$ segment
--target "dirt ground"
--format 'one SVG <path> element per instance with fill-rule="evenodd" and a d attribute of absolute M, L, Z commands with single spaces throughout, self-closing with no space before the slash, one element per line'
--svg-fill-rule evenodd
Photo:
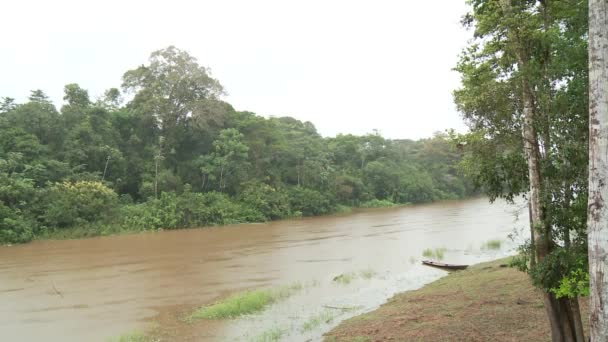
<path fill-rule="evenodd" d="M 343 322 L 333 330 L 325 335 L 325 341 L 350 341 L 354 342 L 375 341 L 550 341 L 550 332 L 540 292 L 532 286 L 527 275 L 513 268 L 503 267 L 508 261 L 504 259 L 493 262 L 476 265 L 466 270 L 455 272 L 418 290 L 399 294 L 375 311 L 355 317 Z M 586 327 L 587 300 L 583 298 L 580 302 L 583 315 L 583 323 Z"/>

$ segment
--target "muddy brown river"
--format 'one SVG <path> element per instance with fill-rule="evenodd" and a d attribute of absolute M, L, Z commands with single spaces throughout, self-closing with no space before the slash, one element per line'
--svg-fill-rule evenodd
<path fill-rule="evenodd" d="M 515 241 L 524 240 L 527 210 L 501 202 L 490 204 L 483 198 L 386 209 L 362 210 L 343 215 L 279 221 L 263 224 L 252 224 L 62 241 L 40 241 L 18 246 L 0 246 L 0 341 L 106 341 L 127 332 L 159 330 L 170 340 L 261 340 L 269 336 L 278 336 L 287 341 L 319 340 L 324 333 L 344 319 L 377 307 L 397 292 L 418 288 L 444 275 L 443 271 L 420 265 L 424 249 L 442 249 L 444 262 L 473 263 L 494 259 L 511 253 L 517 243 L 507 237 L 515 231 Z M 221 323 L 200 322 L 184 323 L 182 318 L 198 306 L 208 304 L 231 293 L 246 289 L 283 286 L 297 284 L 301 291 L 258 314 Z M 500 249 L 486 247 L 489 240 L 501 240 Z M 349 282 L 333 281 L 338 275 L 348 275 Z"/>

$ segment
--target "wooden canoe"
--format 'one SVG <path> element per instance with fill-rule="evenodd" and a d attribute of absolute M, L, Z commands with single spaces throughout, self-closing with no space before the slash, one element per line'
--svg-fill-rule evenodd
<path fill-rule="evenodd" d="M 446 270 L 461 270 L 465 269 L 469 266 L 468 265 L 464 265 L 450 264 L 438 262 L 430 260 L 424 260 L 421 262 L 425 265 L 435 267 Z"/>

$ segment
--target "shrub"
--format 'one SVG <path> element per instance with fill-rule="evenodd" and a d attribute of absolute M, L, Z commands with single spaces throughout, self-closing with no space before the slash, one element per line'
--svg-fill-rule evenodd
<path fill-rule="evenodd" d="M 97 181 L 78 181 L 70 182 L 56 183 L 48 189 L 42 194 L 42 204 L 44 211 L 42 215 L 42 219 L 47 226 L 55 228 L 64 228 L 96 222 L 107 222 L 113 219 L 119 204 L 118 197 L 114 191 Z"/>
<path fill-rule="evenodd" d="M 158 200 L 153 199 L 141 204 L 128 206 L 123 209 L 123 226 L 129 229 L 151 230 L 196 227 L 212 225 L 222 225 L 246 222 L 263 221 L 265 217 L 254 209 L 244 207 L 233 201 L 225 194 L 215 192 L 203 193 L 197 193 L 191 192 L 189 187 L 185 187 L 185 191 L 180 195 L 170 192 L 163 192 Z"/>
<path fill-rule="evenodd" d="M 331 198 L 327 195 L 314 190 L 298 186 L 289 189 L 288 194 L 290 203 L 292 210 L 301 212 L 305 216 L 321 215 L 329 213 L 333 211 L 333 206 Z"/>
<path fill-rule="evenodd" d="M 33 237 L 32 227 L 33 223 L 25 221 L 19 210 L 12 209 L 6 206 L 0 201 L 0 244 L 13 243 L 22 243 L 30 241 Z"/>
<path fill-rule="evenodd" d="M 383 200 L 373 199 L 371 200 L 360 204 L 360 207 L 365 208 L 377 208 L 390 207 L 394 207 L 396 204 L 388 200 Z"/>
<path fill-rule="evenodd" d="M 286 193 L 280 190 L 275 189 L 269 185 L 262 183 L 249 183 L 245 188 L 239 199 L 246 206 L 258 212 L 267 220 L 273 220 L 288 217 L 290 214 L 290 210 L 289 199 Z"/>

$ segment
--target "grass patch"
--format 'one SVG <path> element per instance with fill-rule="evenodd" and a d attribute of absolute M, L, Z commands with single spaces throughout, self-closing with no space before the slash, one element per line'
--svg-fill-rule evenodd
<path fill-rule="evenodd" d="M 329 324 L 334 320 L 337 315 L 336 311 L 326 310 L 318 314 L 309 318 L 308 320 L 304 322 L 300 330 L 302 333 L 311 331 L 317 328 L 323 324 Z"/>
<path fill-rule="evenodd" d="M 108 339 L 108 342 L 151 342 L 152 340 L 147 338 L 144 333 L 138 332 L 131 332 L 123 334 L 116 338 L 112 338 Z"/>
<path fill-rule="evenodd" d="M 341 274 L 333 278 L 333 281 L 339 284 L 343 285 L 347 285 L 351 283 L 356 277 L 356 274 L 351 272 L 349 273 L 347 273 Z"/>
<path fill-rule="evenodd" d="M 273 342 L 278 341 L 285 335 L 286 331 L 282 329 L 278 328 L 272 328 L 265 331 L 261 334 L 250 340 L 250 341 L 255 342 Z"/>
<path fill-rule="evenodd" d="M 485 243 L 482 247 L 482 249 L 493 250 L 499 250 L 501 247 L 501 241 L 497 239 L 493 239 L 495 240 L 490 240 Z"/>
<path fill-rule="evenodd" d="M 377 273 L 371 269 L 367 269 L 359 272 L 360 277 L 364 279 L 370 279 L 376 275 Z"/>
<path fill-rule="evenodd" d="M 359 338 L 365 338 L 372 341 L 389 339 L 396 341 L 500 341 L 508 340 L 519 341 L 546 341 L 552 336 L 544 308 L 541 294 L 531 283 L 528 275 L 515 269 L 501 266 L 510 262 L 508 258 L 472 266 L 462 272 L 454 272 L 420 289 L 399 294 L 374 311 L 344 321 L 337 327 L 325 335 L 325 341 L 353 341 Z M 588 328 L 587 301 L 580 301 L 583 325 Z"/>
<path fill-rule="evenodd" d="M 235 318 L 244 315 L 256 313 L 262 311 L 268 306 L 274 303 L 285 299 L 302 290 L 303 286 L 299 283 L 293 285 L 280 287 L 276 289 L 258 289 L 235 294 L 221 301 L 209 306 L 201 307 L 189 317 L 192 319 L 226 319 Z"/>
<path fill-rule="evenodd" d="M 425 257 L 439 260 L 443 260 L 444 256 L 445 253 L 447 249 L 444 247 L 440 247 L 442 248 L 429 249 L 431 248 L 424 249 L 422 255 Z"/>

